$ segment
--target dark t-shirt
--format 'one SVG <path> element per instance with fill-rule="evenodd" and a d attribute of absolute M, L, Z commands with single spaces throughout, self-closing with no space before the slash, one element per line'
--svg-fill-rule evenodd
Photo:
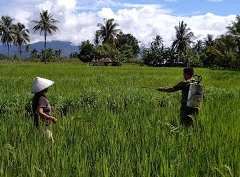
<path fill-rule="evenodd" d="M 39 107 L 43 108 L 43 112 L 49 115 L 50 115 L 51 109 L 49 102 L 46 97 L 42 96 L 41 98 L 40 96 L 38 107 Z"/>
<path fill-rule="evenodd" d="M 178 83 L 178 84 L 173 87 L 175 91 L 177 91 L 181 90 L 182 92 L 182 96 L 181 103 L 182 107 L 187 107 L 188 92 L 189 92 L 190 83 L 195 81 L 193 78 L 192 80 L 182 81 Z"/>
<path fill-rule="evenodd" d="M 36 112 L 39 107 L 42 108 L 43 108 L 43 112 L 48 115 L 51 115 L 51 107 L 49 103 L 49 102 L 44 94 L 40 94 L 38 93 L 36 94 L 35 94 L 32 100 L 32 108 L 35 120 L 36 119 L 38 119 L 38 115 L 37 112 Z M 47 120 L 46 123 L 48 123 Z"/>

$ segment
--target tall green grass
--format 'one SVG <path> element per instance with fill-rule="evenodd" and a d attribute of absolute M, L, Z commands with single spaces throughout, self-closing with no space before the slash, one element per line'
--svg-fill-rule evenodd
<path fill-rule="evenodd" d="M 180 127 L 179 120 L 180 93 L 166 94 L 155 91 L 158 86 L 171 86 L 182 80 L 182 68 L 153 68 L 130 65 L 119 67 L 96 67 L 65 63 L 61 64 L 53 63 L 48 64 L 34 63 L 0 63 L 0 140 L 0 176 L 57 176 L 84 176 L 140 176 L 147 177 L 160 176 L 198 177 L 221 176 L 240 176 L 240 164 L 238 158 L 240 154 L 240 111 L 239 80 L 240 72 L 202 69 L 196 69 L 196 74 L 201 74 L 204 79 L 205 98 L 195 128 Z M 53 112 L 59 120 L 53 128 L 55 143 L 48 142 L 41 128 L 37 130 L 33 126 L 30 113 L 28 112 L 31 96 L 30 92 L 32 84 L 36 76 L 44 77 L 55 81 L 55 85 L 49 89 L 48 97 L 53 108 Z"/>

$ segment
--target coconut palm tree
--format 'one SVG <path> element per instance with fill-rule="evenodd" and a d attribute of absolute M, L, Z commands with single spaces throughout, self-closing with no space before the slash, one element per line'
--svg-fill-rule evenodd
<path fill-rule="evenodd" d="M 194 42 L 193 51 L 198 54 L 201 52 L 201 51 L 203 47 L 203 41 L 201 40 L 197 40 L 195 44 Z"/>
<path fill-rule="evenodd" d="M 39 31 L 40 31 L 40 35 L 41 34 L 43 33 L 44 37 L 44 52 L 45 50 L 46 51 L 47 36 L 48 34 L 52 35 L 53 31 L 56 32 L 58 29 L 58 27 L 54 25 L 58 22 L 58 21 L 54 19 L 53 18 L 51 14 L 46 10 L 45 11 L 43 10 L 40 14 L 40 20 L 38 21 L 31 21 L 37 25 L 33 27 L 34 32 Z M 46 62 L 46 52 L 45 52 L 44 57 L 44 61 Z"/>
<path fill-rule="evenodd" d="M 28 43 L 25 47 L 25 52 L 30 53 L 32 49 L 31 45 L 29 44 Z"/>
<path fill-rule="evenodd" d="M 227 27 L 229 33 L 233 35 L 235 35 L 239 37 L 240 37 L 240 15 L 237 15 L 236 18 L 236 22 L 232 22 L 232 25 Z"/>
<path fill-rule="evenodd" d="M 26 29 L 24 24 L 18 23 L 15 25 L 13 25 L 14 33 L 15 34 L 14 38 L 14 42 L 17 47 L 20 54 L 21 54 L 21 47 L 24 45 L 28 44 L 30 42 L 29 31 L 30 30 Z"/>
<path fill-rule="evenodd" d="M 100 37 L 99 31 L 96 31 L 95 34 L 94 39 L 94 43 L 95 45 L 99 45 L 100 43 L 99 39 Z"/>
<path fill-rule="evenodd" d="M 214 44 L 214 42 L 213 35 L 209 34 L 208 34 L 206 38 L 204 40 L 204 44 L 206 47 L 211 46 L 215 45 Z"/>
<path fill-rule="evenodd" d="M 122 31 L 121 30 L 116 28 L 120 25 L 118 23 L 114 23 L 114 19 L 105 19 L 105 24 L 98 23 L 100 24 L 96 25 L 101 28 L 100 29 L 96 31 L 95 38 L 95 43 L 99 43 L 101 40 L 103 44 L 114 44 L 114 39 L 116 38 L 117 34 L 118 34 Z"/>
<path fill-rule="evenodd" d="M 12 22 L 13 22 L 13 19 L 9 16 L 1 16 L 0 23 L 0 27 L 1 41 L 3 44 L 7 46 L 8 50 L 8 57 L 9 55 L 9 49 L 11 45 L 14 41 L 14 30 L 13 26 L 14 26 Z"/>
<path fill-rule="evenodd" d="M 240 15 L 237 15 L 236 17 L 236 21 L 232 22 L 232 25 L 227 27 L 228 31 L 228 33 L 234 36 L 235 38 L 236 43 L 238 48 L 239 53 L 240 51 Z"/>
<path fill-rule="evenodd" d="M 60 49 L 56 49 L 58 50 L 54 50 L 54 56 L 56 57 L 60 57 L 62 53 L 62 50 Z"/>
<path fill-rule="evenodd" d="M 191 40 L 194 36 L 194 34 L 192 33 L 190 28 L 187 28 L 187 24 L 182 21 L 180 23 L 179 21 L 179 26 L 175 26 L 176 34 L 176 40 L 173 42 L 172 47 L 178 54 L 179 56 L 179 62 L 186 54 L 186 52 L 192 42 L 192 40 Z"/>
<path fill-rule="evenodd" d="M 36 57 L 38 52 L 37 49 L 34 48 L 34 49 L 30 51 L 30 58 L 35 58 Z"/>
<path fill-rule="evenodd" d="M 162 46 L 163 44 L 163 40 L 161 36 L 160 35 L 156 35 L 156 37 L 152 40 L 154 40 L 154 44 L 158 46 Z"/>

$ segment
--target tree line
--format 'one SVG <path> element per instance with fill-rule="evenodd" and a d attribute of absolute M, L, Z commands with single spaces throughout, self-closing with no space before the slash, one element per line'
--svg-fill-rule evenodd
<path fill-rule="evenodd" d="M 143 49 L 142 54 L 142 58 L 144 63 L 148 65 L 157 66 L 187 66 L 212 67 L 218 67 L 227 69 L 231 69 L 240 70 L 240 16 L 238 15 L 235 20 L 231 25 L 227 27 L 227 33 L 223 34 L 218 37 L 214 39 L 213 35 L 209 34 L 202 40 L 193 41 L 194 35 L 190 28 L 189 29 L 184 21 L 180 22 L 178 26 L 175 26 L 176 35 L 175 39 L 170 47 L 164 47 L 162 38 L 159 34 L 151 43 L 150 47 Z"/>
<path fill-rule="evenodd" d="M 31 52 L 32 56 L 39 56 L 35 53 L 37 53 L 36 49 L 31 50 L 29 43 L 30 43 L 30 36 L 29 31 L 30 30 L 26 29 L 25 25 L 19 22 L 16 24 L 14 23 L 14 19 L 9 16 L 6 16 L 2 15 L 0 21 L 0 39 L 2 44 L 6 46 L 7 46 L 8 52 L 8 56 L 10 56 L 9 54 L 9 50 L 12 45 L 13 45 L 17 46 L 19 55 L 21 55 L 23 46 L 24 46 L 26 51 Z M 52 49 L 48 49 L 46 48 L 47 38 L 48 34 L 53 35 L 51 34 L 59 29 L 56 25 L 58 21 L 54 19 L 50 13 L 49 14 L 47 10 L 45 11 L 43 10 L 40 14 L 40 20 L 38 21 L 36 20 L 30 21 L 36 25 L 33 28 L 34 32 L 39 31 L 41 35 L 42 33 L 44 37 L 44 50 L 41 51 L 42 55 L 42 61 L 47 61 L 47 55 L 53 53 Z M 55 51 L 55 54 L 60 53 L 62 53 L 58 51 Z"/>
<path fill-rule="evenodd" d="M 104 57 L 108 57 L 123 61 L 127 61 L 135 59 L 138 54 L 141 53 L 141 60 L 143 64 L 151 66 L 186 66 L 209 67 L 216 67 L 239 70 L 240 68 L 240 17 L 239 14 L 231 25 L 227 27 L 227 33 L 220 36 L 214 39 L 214 35 L 207 34 L 204 40 L 198 40 L 194 42 L 195 37 L 194 34 L 184 21 L 179 22 L 179 26 L 175 26 L 175 39 L 170 47 L 165 47 L 163 44 L 163 38 L 158 34 L 152 41 L 149 47 L 144 47 L 140 48 L 138 40 L 132 34 L 124 34 L 121 30 L 116 27 L 120 26 L 114 22 L 114 19 L 105 19 L 105 24 L 98 24 L 99 30 L 96 31 L 95 36 L 94 45 L 89 40 L 83 41 L 80 46 L 80 52 L 77 56 L 83 61 L 89 62 L 93 59 L 98 59 Z"/>
<path fill-rule="evenodd" d="M 11 17 L 7 16 L 1 16 L 0 23 L 0 35 L 1 43 L 6 46 L 7 46 L 8 52 L 8 56 L 9 54 L 9 49 L 11 45 L 16 45 L 18 49 L 18 52 L 21 53 L 21 50 L 22 46 L 27 44 L 30 42 L 29 31 L 29 30 L 25 28 L 25 25 L 21 23 L 13 24 L 13 20 Z"/>
<path fill-rule="evenodd" d="M 170 47 L 164 47 L 162 35 L 156 35 L 150 44 L 150 46 L 144 47 L 139 47 L 139 42 L 133 35 L 128 33 L 126 34 L 119 28 L 119 24 L 115 23 L 114 19 L 104 19 L 103 24 L 101 23 L 97 24 L 98 29 L 95 33 L 93 43 L 89 40 L 82 41 L 79 46 L 79 52 L 71 54 L 70 57 L 77 57 L 84 62 L 89 62 L 103 58 L 109 58 L 124 62 L 135 62 L 138 55 L 140 55 L 142 64 L 153 66 L 188 66 L 211 67 L 219 67 L 229 69 L 240 70 L 240 17 L 238 14 L 235 19 L 227 29 L 227 33 L 216 38 L 211 34 L 207 34 L 204 39 L 195 41 L 195 37 L 194 34 L 184 21 L 179 22 L 179 26 L 175 26 L 175 39 Z M 30 48 L 30 37 L 29 30 L 21 23 L 13 24 L 14 20 L 9 16 L 1 16 L 0 23 L 0 37 L 1 43 L 7 47 L 9 56 L 9 49 L 12 45 L 16 45 L 20 56 L 24 46 L 26 51 L 31 53 L 30 57 L 40 57 L 45 62 L 51 58 L 51 56 L 60 57 L 62 52 L 59 50 L 54 51 L 51 49 L 47 49 L 47 36 L 58 30 L 57 24 L 58 22 L 47 10 L 40 12 L 40 20 L 30 21 L 35 24 L 32 31 L 36 32 L 39 31 L 44 37 L 44 48 L 39 55 L 37 50 Z"/>
<path fill-rule="evenodd" d="M 82 41 L 79 47 L 80 52 L 79 52 L 78 56 L 80 60 L 86 62 L 90 62 L 93 60 L 97 60 L 103 58 L 110 58 L 114 60 L 123 61 L 134 61 L 137 55 L 140 51 L 139 42 L 133 35 L 128 33 L 128 34 L 123 33 L 119 28 L 119 24 L 114 22 L 114 19 L 104 19 L 104 24 L 99 23 L 97 26 L 100 28 L 95 32 L 94 43 L 91 43 L 90 40 Z"/>

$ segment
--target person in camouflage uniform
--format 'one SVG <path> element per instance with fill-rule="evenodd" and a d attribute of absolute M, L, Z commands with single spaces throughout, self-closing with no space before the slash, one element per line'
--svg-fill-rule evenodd
<path fill-rule="evenodd" d="M 176 85 L 172 87 L 166 88 L 161 87 L 157 89 L 158 91 L 163 92 L 171 92 L 182 91 L 182 95 L 180 113 L 180 122 L 182 125 L 189 126 L 193 125 L 194 121 L 194 119 L 193 119 L 199 112 L 199 107 L 193 107 L 195 108 L 189 107 L 187 105 L 189 88 L 191 82 L 195 82 L 195 80 L 193 77 L 194 73 L 194 69 L 191 67 L 186 67 L 185 69 L 184 67 L 183 74 L 184 80 L 180 82 Z"/>

